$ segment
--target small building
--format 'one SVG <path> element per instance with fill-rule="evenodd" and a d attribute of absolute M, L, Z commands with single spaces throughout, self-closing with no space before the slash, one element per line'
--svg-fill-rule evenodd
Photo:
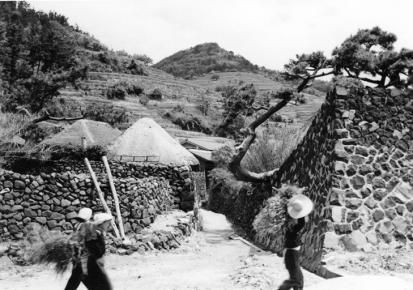
<path fill-rule="evenodd" d="M 153 120 L 149 118 L 142 118 L 137 121 L 122 134 L 109 148 L 110 158 L 115 160 L 129 162 L 155 162 L 166 165 L 183 166 L 189 166 L 195 171 L 199 171 L 199 161 L 175 139 L 171 136 L 158 124 Z"/>
<path fill-rule="evenodd" d="M 59 146 L 66 147 L 89 146 L 99 146 L 106 147 L 121 135 L 121 131 L 115 128 L 111 127 L 108 123 L 95 121 L 91 120 L 87 120 L 83 119 L 77 121 L 60 132 L 42 141 L 39 145 L 42 146 Z"/>

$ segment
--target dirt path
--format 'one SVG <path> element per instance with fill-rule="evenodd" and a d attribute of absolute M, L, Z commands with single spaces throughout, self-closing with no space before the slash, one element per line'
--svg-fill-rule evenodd
<path fill-rule="evenodd" d="M 109 255 L 106 260 L 107 271 L 113 283 L 114 289 L 120 290 L 143 289 L 161 289 L 166 290 L 183 289 L 275 289 L 286 277 L 282 259 L 273 254 L 265 252 L 258 252 L 253 248 L 239 240 L 231 240 L 227 237 L 233 233 L 223 225 L 217 226 L 213 224 L 206 227 L 207 232 L 199 232 L 192 235 L 181 248 L 171 252 L 160 252 L 141 255 L 121 256 Z M 0 285 L 2 290 L 32 289 L 47 290 L 63 289 L 68 277 L 68 273 L 62 277 L 56 276 L 52 271 L 46 268 L 37 266 L 23 267 L 8 266 L 3 263 L 0 267 Z M 318 282 L 322 279 L 310 273 L 304 272 L 306 285 L 310 285 Z M 85 289 L 82 285 L 79 289 Z"/>

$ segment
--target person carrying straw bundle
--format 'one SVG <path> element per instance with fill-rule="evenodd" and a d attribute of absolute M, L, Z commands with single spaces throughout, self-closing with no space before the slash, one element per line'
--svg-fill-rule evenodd
<path fill-rule="evenodd" d="M 80 284 L 82 280 L 82 276 L 87 275 L 87 271 L 88 253 L 85 247 L 85 239 L 87 234 L 90 230 L 92 225 L 90 221 L 92 214 L 92 210 L 89 208 L 82 208 L 75 219 L 80 222 L 75 226 L 75 232 L 70 239 L 76 244 L 75 251 L 75 256 L 72 262 L 72 273 L 66 285 L 65 290 L 73 290 L 77 289 Z"/>
<path fill-rule="evenodd" d="M 305 188 L 299 188 L 295 186 L 289 186 L 285 187 L 293 193 L 293 195 L 289 200 L 287 204 L 286 227 L 284 243 L 285 252 L 284 255 L 284 259 L 286 268 L 289 273 L 289 279 L 285 280 L 277 290 L 286 290 L 290 289 L 297 290 L 302 290 L 304 285 L 303 276 L 299 263 L 299 254 L 301 242 L 301 238 L 300 231 L 305 227 L 306 218 L 311 212 L 313 209 L 313 203 L 309 198 L 302 194 Z"/>

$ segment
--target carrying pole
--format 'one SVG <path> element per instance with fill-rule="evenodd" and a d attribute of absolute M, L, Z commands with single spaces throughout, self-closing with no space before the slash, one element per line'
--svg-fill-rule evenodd
<path fill-rule="evenodd" d="M 121 237 L 125 240 L 126 239 L 124 230 L 123 225 L 118 196 L 114 184 L 113 178 L 108 161 L 106 156 L 102 156 L 102 160 L 105 166 L 111 190 L 113 195 L 115 206 L 120 233 Z"/>
<path fill-rule="evenodd" d="M 112 215 L 110 210 L 105 201 L 103 194 L 101 190 L 95 174 L 92 168 L 88 159 L 89 158 L 85 158 L 84 160 L 87 167 L 91 176 L 99 196 L 99 198 L 101 202 L 104 209 L 107 213 Z M 120 238 L 120 235 L 115 222 L 112 218 L 111 223 L 111 224 L 114 230 L 115 234 L 117 238 Z"/>

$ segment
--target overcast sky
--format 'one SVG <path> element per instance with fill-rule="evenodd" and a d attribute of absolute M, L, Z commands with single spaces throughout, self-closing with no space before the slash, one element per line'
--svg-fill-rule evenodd
<path fill-rule="evenodd" d="M 88 32 L 112 49 L 149 55 L 155 62 L 178 51 L 205 42 L 216 42 L 223 48 L 242 55 L 255 64 L 273 69 L 281 69 L 286 62 L 297 53 L 301 53 L 322 50 L 328 54 L 346 38 L 361 28 L 370 28 L 377 25 L 386 30 L 395 33 L 398 37 L 397 48 L 405 47 L 413 49 L 413 31 L 412 27 L 413 1 L 409 0 L 198 0 L 150 0 L 120 1 L 29 1 L 34 8 L 46 11 L 52 10 L 67 16 L 71 24 L 78 24 L 81 29 Z"/>

